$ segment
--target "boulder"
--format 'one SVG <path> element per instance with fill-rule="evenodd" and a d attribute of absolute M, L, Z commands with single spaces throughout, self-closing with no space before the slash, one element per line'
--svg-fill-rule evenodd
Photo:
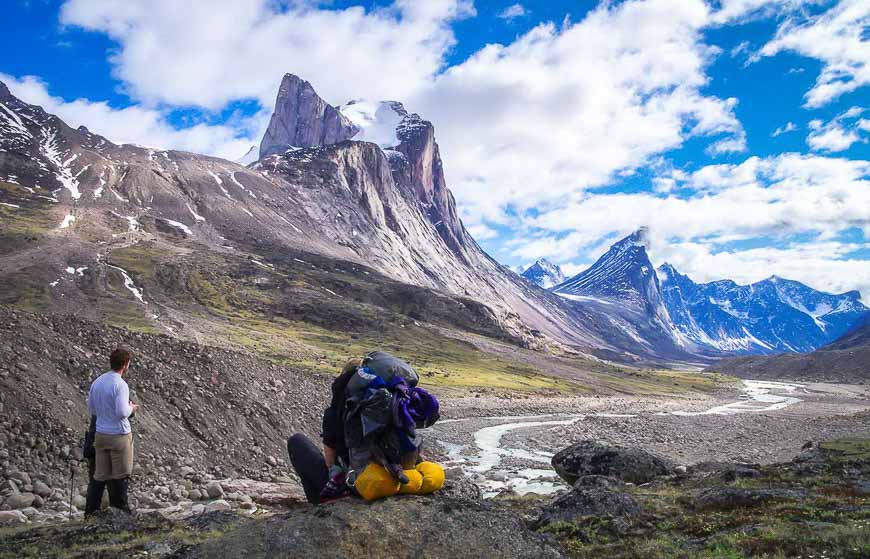
<path fill-rule="evenodd" d="M 33 492 L 40 497 L 47 498 L 51 495 L 52 491 L 50 487 L 46 484 L 40 481 L 36 481 L 33 485 Z"/>
<path fill-rule="evenodd" d="M 227 511 L 232 509 L 231 505 L 225 500 L 220 499 L 207 503 L 205 506 L 205 512 Z"/>
<path fill-rule="evenodd" d="M 220 483 L 216 481 L 213 481 L 208 483 L 205 487 L 205 491 L 209 498 L 214 499 L 221 498 L 224 494 L 224 490 Z"/>
<path fill-rule="evenodd" d="M 17 510 L 12 510 L 10 511 L 0 511 L 0 525 L 17 524 L 21 524 L 26 523 L 28 519 L 21 511 Z"/>
<path fill-rule="evenodd" d="M 624 491 L 625 486 L 620 480 L 606 476 L 592 475 L 578 478 L 572 490 L 559 496 L 543 508 L 538 518 L 533 524 L 533 528 L 540 528 L 556 522 L 577 522 L 589 517 L 601 518 L 605 517 L 619 521 L 613 524 L 620 533 L 628 526 L 626 519 L 637 516 L 643 511 L 634 497 Z"/>
<path fill-rule="evenodd" d="M 474 557 L 548 559 L 565 557 L 564 553 L 549 536 L 530 530 L 520 515 L 510 511 L 497 509 L 485 501 L 478 502 L 446 497 L 439 492 L 429 496 L 398 496 L 369 503 L 355 498 L 341 499 L 327 505 L 299 507 L 293 511 L 258 520 L 241 522 L 233 515 L 230 525 L 222 529 L 223 535 L 194 545 L 188 555 L 202 559 L 230 557 L 263 558 L 287 556 L 316 558 L 321 557 L 435 557 L 470 558 Z M 213 530 L 220 517 L 207 514 L 190 521 L 205 523 Z"/>
<path fill-rule="evenodd" d="M 797 500 L 806 496 L 806 491 L 802 489 L 778 489 L 756 488 L 724 487 L 713 487 L 701 491 L 694 500 L 694 507 L 701 510 L 706 509 L 729 509 L 755 506 L 769 501 L 780 500 Z"/>
<path fill-rule="evenodd" d="M 37 497 L 37 496 L 31 493 L 16 493 L 11 495 L 5 500 L 5 505 L 11 509 L 23 509 L 32 506 Z"/>
<path fill-rule="evenodd" d="M 27 473 L 18 471 L 14 471 L 7 474 L 7 477 L 16 481 L 19 482 L 19 486 L 24 485 L 31 485 L 31 477 Z"/>
<path fill-rule="evenodd" d="M 587 475 L 609 476 L 628 482 L 638 484 L 648 483 L 658 476 L 674 474 L 676 465 L 668 459 L 641 449 L 619 447 L 596 441 L 586 440 L 574 444 L 558 452 L 552 459 L 552 465 L 559 476 L 572 485 L 581 477 Z"/>

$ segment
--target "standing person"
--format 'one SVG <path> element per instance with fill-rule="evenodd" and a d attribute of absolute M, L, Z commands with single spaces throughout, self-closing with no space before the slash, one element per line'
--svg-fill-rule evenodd
<path fill-rule="evenodd" d="M 96 433 L 94 441 L 95 455 L 95 468 L 93 477 L 89 483 L 85 511 L 86 516 L 94 513 L 99 509 L 104 489 L 108 486 L 110 506 L 126 511 L 131 512 L 128 502 L 128 487 L 133 465 L 133 454 L 132 435 L 129 418 L 140 407 L 129 400 L 129 387 L 122 377 L 128 371 L 131 360 L 131 353 L 125 349 L 118 348 L 113 351 L 110 357 L 111 370 L 98 377 L 91 385 L 88 398 L 88 408 L 91 416 L 96 416 Z"/>

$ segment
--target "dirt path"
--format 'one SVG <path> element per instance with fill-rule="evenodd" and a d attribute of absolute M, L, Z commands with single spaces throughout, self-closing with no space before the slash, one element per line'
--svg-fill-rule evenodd
<path fill-rule="evenodd" d="M 855 434 L 870 435 L 870 389 L 862 386 L 745 381 L 742 393 L 723 396 L 667 399 L 618 397 L 554 399 L 551 403 L 479 398 L 472 402 L 454 402 L 447 414 L 427 435 L 438 442 L 450 465 L 459 466 L 491 495 L 506 489 L 520 492 L 548 493 L 563 487 L 548 465 L 552 454 L 577 440 L 598 439 L 613 443 L 642 447 L 668 456 L 681 463 L 722 460 L 734 460 L 765 463 L 789 459 L 797 453 L 804 442 Z"/>

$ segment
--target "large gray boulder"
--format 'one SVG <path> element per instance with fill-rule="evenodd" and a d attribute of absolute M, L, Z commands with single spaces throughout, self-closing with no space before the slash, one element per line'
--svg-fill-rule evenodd
<path fill-rule="evenodd" d="M 273 154 L 282 153 L 291 147 L 301 148 L 318 147 L 337 143 L 350 139 L 359 132 L 359 128 L 355 125 L 336 108 L 330 105 L 319 96 L 309 82 L 291 74 L 286 74 L 283 79 L 277 96 L 275 108 L 267 130 L 260 144 L 260 158 Z"/>
<path fill-rule="evenodd" d="M 572 486 L 583 475 L 598 475 L 614 477 L 623 481 L 638 484 L 648 483 L 658 476 L 672 474 L 675 470 L 675 464 L 668 459 L 641 449 L 620 447 L 585 439 L 558 452 L 552 459 L 552 465 L 559 476 Z"/>

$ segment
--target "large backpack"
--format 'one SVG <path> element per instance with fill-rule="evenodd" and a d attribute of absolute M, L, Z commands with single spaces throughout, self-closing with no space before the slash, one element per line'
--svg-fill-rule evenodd
<path fill-rule="evenodd" d="M 408 387 L 415 387 L 419 381 L 419 377 L 413 367 L 404 361 L 388 353 L 381 351 L 374 351 L 369 353 L 364 357 L 361 365 L 348 382 L 347 389 L 348 396 L 357 396 L 372 386 L 373 381 L 380 385 L 376 379 L 380 379 L 385 387 L 391 388 L 403 380 Z"/>

